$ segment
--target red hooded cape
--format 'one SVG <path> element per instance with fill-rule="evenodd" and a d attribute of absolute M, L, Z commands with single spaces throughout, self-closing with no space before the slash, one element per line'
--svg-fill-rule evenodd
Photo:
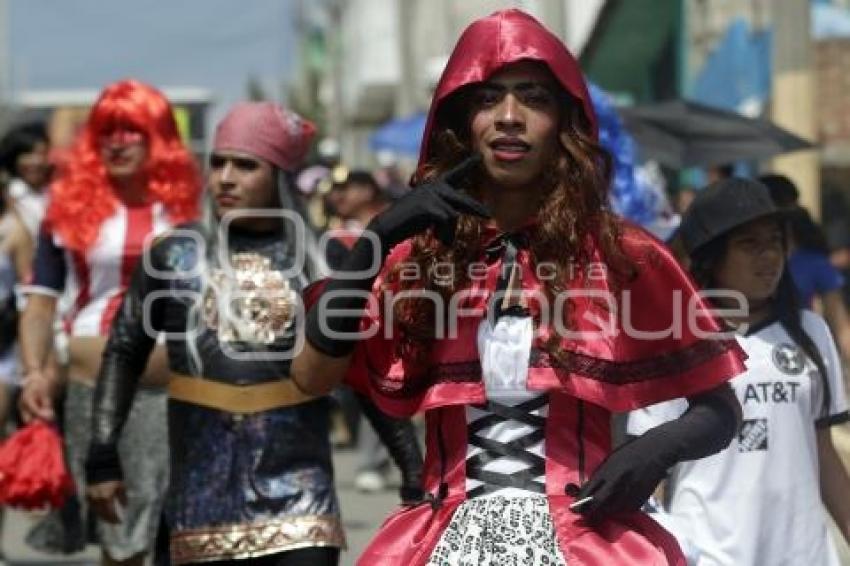
<path fill-rule="evenodd" d="M 600 318 L 614 325 L 607 333 L 590 338 L 563 337 L 560 343 L 565 356 L 554 361 L 538 338 L 531 350 L 528 389 L 549 391 L 549 410 L 545 432 L 546 491 L 559 544 L 569 566 L 649 565 L 686 564 L 674 538 L 642 513 L 625 514 L 592 526 L 568 508 L 573 498 L 565 492 L 566 484 L 585 482 L 610 451 L 610 414 L 713 389 L 744 370 L 743 355 L 734 340 L 706 339 L 701 333 L 719 330 L 688 276 L 661 243 L 637 227 L 625 226 L 622 247 L 639 274 L 625 285 L 613 290 L 607 278 L 586 274 L 566 283 L 571 290 L 592 292 L 575 298 L 578 330 L 598 331 Z M 426 369 L 403 358 L 384 310 L 374 301 L 361 327 L 376 332 L 357 346 L 346 381 L 369 395 L 384 411 L 401 417 L 426 410 L 427 429 L 424 488 L 441 501 L 435 507 L 425 504 L 401 510 L 387 520 L 358 563 L 363 566 L 418 566 L 425 564 L 458 505 L 465 499 L 467 432 L 465 405 L 486 402 L 476 336 L 501 268 L 501 259 L 488 263 L 485 278 L 473 282 L 471 291 L 479 293 L 459 303 L 467 314 L 458 318 L 457 335 L 436 339 Z M 506 10 L 473 23 L 460 38 L 438 86 L 425 131 L 420 165 L 429 157 L 429 140 L 438 106 L 460 87 L 484 80 L 509 63 L 527 59 L 546 63 L 565 90 L 581 102 L 589 122 L 595 130 L 595 118 L 579 66 L 560 41 L 533 18 L 517 10 Z M 538 291 L 541 286 L 528 250 L 518 251 L 523 290 Z M 404 261 L 411 248 L 407 241 L 392 251 L 383 272 Z M 608 317 L 609 311 L 594 301 L 594 293 L 615 297 L 618 316 Z M 372 291 L 379 293 L 386 279 L 379 277 Z M 679 308 L 685 324 L 673 323 Z"/>
<path fill-rule="evenodd" d="M 419 167 L 427 161 L 437 110 L 448 97 L 462 87 L 484 81 L 508 64 L 524 60 L 544 62 L 567 93 L 579 101 L 596 137 L 597 131 L 596 119 L 589 93 L 579 65 L 561 41 L 531 16 L 519 10 L 513 9 L 497 12 L 470 25 L 460 37 L 435 90 L 423 137 L 420 153 Z"/>

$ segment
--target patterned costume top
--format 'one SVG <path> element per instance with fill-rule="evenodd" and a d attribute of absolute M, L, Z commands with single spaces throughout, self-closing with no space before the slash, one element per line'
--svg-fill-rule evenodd
<path fill-rule="evenodd" d="M 114 453 L 133 390 L 159 331 L 165 333 L 171 371 L 185 382 L 208 380 L 228 386 L 271 384 L 288 379 L 289 353 L 294 343 L 298 295 L 304 284 L 303 269 L 296 266 L 294 248 L 276 232 L 259 234 L 231 229 L 217 238 L 206 236 L 197 225 L 173 231 L 155 243 L 135 274 L 121 311 L 114 322 L 100 375 L 107 393 L 96 400 L 93 454 L 99 454 L 97 467 L 89 460 L 89 470 L 105 478 L 114 473 L 105 463 L 104 453 Z M 344 546 L 344 542 L 334 487 L 328 433 L 327 398 L 318 398 L 288 406 L 240 414 L 171 398 L 169 408 L 171 455 L 171 485 L 167 509 L 173 563 L 259 556 L 309 546 Z"/>

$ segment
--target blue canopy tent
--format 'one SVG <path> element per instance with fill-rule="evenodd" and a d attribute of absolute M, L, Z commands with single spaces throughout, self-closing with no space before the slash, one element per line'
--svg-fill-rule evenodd
<path fill-rule="evenodd" d="M 378 128 L 369 138 L 369 146 L 372 151 L 387 151 L 401 156 L 418 157 L 421 140 L 424 132 L 427 115 L 423 111 L 408 116 L 390 120 Z"/>

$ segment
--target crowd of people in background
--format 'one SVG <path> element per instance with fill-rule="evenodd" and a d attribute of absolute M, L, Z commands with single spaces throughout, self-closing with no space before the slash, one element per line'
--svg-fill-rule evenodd
<path fill-rule="evenodd" d="M 338 564 L 345 542 L 331 456 L 333 447 L 355 448 L 359 459 L 353 486 L 367 494 L 390 489 L 393 465 L 400 472 L 399 511 L 386 522 L 362 558 L 362 565 L 567 564 L 584 556 L 592 564 L 839 565 L 827 518 L 850 540 L 850 489 L 846 436 L 850 318 L 842 252 L 831 246 L 790 179 L 777 173 L 738 179 L 725 167 L 710 185 L 671 193 L 682 223 L 664 244 L 619 218 L 606 207 L 608 173 L 595 138 L 595 120 L 579 65 L 556 38 L 524 13 L 510 9 L 478 21 L 465 32 L 437 88 L 413 189 L 396 167 L 356 168 L 314 148 L 315 125 L 273 102 L 239 103 L 218 123 L 207 162 L 197 163 L 180 138 L 170 103 L 156 88 L 136 80 L 117 81 L 103 89 L 74 143 L 57 157 L 43 123 L 13 124 L 0 141 L 0 436 L 36 419 L 58 424 L 77 493 L 33 527 L 26 542 L 42 551 L 69 554 L 99 544 L 103 564 L 260 564 L 281 566 Z M 748 313 L 707 318 L 712 331 L 728 330 L 733 336 L 709 345 L 695 334 L 651 346 L 626 338 L 594 347 L 534 338 L 541 306 L 526 296 L 539 262 L 554 264 L 563 280 L 537 285 L 545 294 L 575 285 L 566 265 L 597 258 L 613 266 L 608 284 L 642 293 L 638 316 L 652 321 L 672 292 L 732 289 L 748 300 Z M 457 278 L 442 289 L 429 265 L 440 260 L 466 268 L 478 258 L 487 266 L 485 318 L 453 341 L 433 336 L 434 313 L 416 297 L 399 303 L 401 337 L 339 338 L 354 327 L 336 321 L 316 322 L 322 300 L 382 328 L 390 324 L 365 303 L 378 289 L 456 291 L 470 283 Z M 282 355 L 298 342 L 295 304 L 304 300 L 305 349 L 293 359 Z M 517 56 L 491 60 L 494 22 Z M 355 277 L 373 258 L 366 229 L 378 239 L 381 272 Z M 397 276 L 402 259 L 424 268 L 413 284 Z M 625 435 L 611 434 L 611 414 L 626 412 Z M 259 210 L 294 214 L 306 228 L 305 238 L 287 215 L 251 215 Z M 698 300 L 700 312 L 731 305 Z M 444 373 L 432 382 L 420 375 L 423 368 Z M 361 295 L 347 302 L 332 295 L 353 290 Z M 567 351 L 583 363 L 558 357 Z"/>

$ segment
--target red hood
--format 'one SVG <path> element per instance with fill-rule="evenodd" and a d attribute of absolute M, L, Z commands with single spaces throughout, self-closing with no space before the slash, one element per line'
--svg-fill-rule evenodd
<path fill-rule="evenodd" d="M 419 163 L 420 168 L 427 159 L 431 134 L 437 110 L 446 98 L 463 86 L 483 81 L 508 64 L 523 60 L 539 61 L 545 63 L 565 90 L 572 96 L 581 101 L 586 116 L 592 127 L 594 138 L 597 130 L 595 115 L 585 81 L 577 61 L 561 41 L 534 18 L 519 10 L 511 9 L 497 12 L 473 23 L 466 29 L 458 41 L 438 84 L 432 101 L 424 134 Z"/>

